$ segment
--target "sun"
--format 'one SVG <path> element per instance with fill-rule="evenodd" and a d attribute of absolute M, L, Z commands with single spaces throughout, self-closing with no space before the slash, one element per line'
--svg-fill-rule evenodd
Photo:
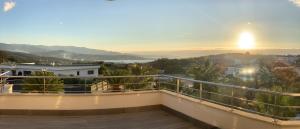
<path fill-rule="evenodd" d="M 255 46 L 255 39 L 254 35 L 250 32 L 245 31 L 245 32 L 240 33 L 239 39 L 238 41 L 238 45 L 240 49 L 247 49 L 245 50 L 253 49 Z"/>

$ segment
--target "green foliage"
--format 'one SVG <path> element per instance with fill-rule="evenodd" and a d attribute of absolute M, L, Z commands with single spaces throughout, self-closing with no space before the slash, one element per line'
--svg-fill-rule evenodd
<path fill-rule="evenodd" d="M 130 64 L 128 65 L 106 65 L 108 66 L 103 65 L 99 71 L 99 73 L 105 76 L 121 76 L 140 75 L 153 75 L 158 73 L 158 70 L 155 69 L 149 65 L 145 64 Z M 111 90 L 116 91 L 120 91 L 125 88 L 127 89 L 125 90 L 134 90 L 144 88 L 150 85 L 150 82 L 152 82 L 155 80 L 151 77 L 123 77 L 119 78 L 107 78 L 106 81 L 110 84 L 111 88 Z"/>
<path fill-rule="evenodd" d="M 0 51 L 0 63 L 3 63 L 4 62 L 6 57 L 6 53 L 2 51 Z"/>
<path fill-rule="evenodd" d="M 299 91 L 299 76 L 295 69 L 293 67 L 289 67 L 289 66 L 281 62 L 274 62 L 272 63 L 260 63 L 259 72 L 258 70 L 257 76 L 257 80 L 256 78 L 257 83 L 255 88 L 264 88 L 270 90 L 274 89 L 273 88 L 273 86 L 279 86 L 281 87 L 283 92 L 295 92 Z"/>
<path fill-rule="evenodd" d="M 26 78 L 23 83 L 24 85 L 25 86 L 21 88 L 25 91 L 23 92 L 43 92 L 45 89 L 45 92 L 59 92 L 63 91 L 64 86 L 63 81 L 56 77 L 54 73 L 50 72 L 47 72 L 37 71 L 31 76 L 48 76 L 52 78 Z"/>
<path fill-rule="evenodd" d="M 257 110 L 260 112 L 271 115 L 282 117 L 295 117 L 296 113 L 296 110 L 291 108 L 283 107 L 286 106 L 294 105 L 296 100 L 293 98 L 289 96 L 285 96 L 281 95 L 266 93 L 257 93 L 256 96 L 255 100 L 258 102 L 254 104 L 257 106 Z M 280 86 L 273 86 L 272 85 L 271 90 L 277 92 L 282 92 L 283 90 L 284 89 Z M 279 106 L 273 106 L 275 105 L 281 105 Z"/>
<path fill-rule="evenodd" d="M 199 65 L 193 67 L 187 72 L 192 76 L 193 76 L 195 80 L 209 81 L 212 82 L 216 81 L 220 78 L 221 74 L 221 71 L 219 67 L 210 60 L 209 59 L 205 59 L 204 62 Z M 212 85 L 202 84 L 203 88 L 203 97 L 207 99 L 211 99 L 214 93 L 218 92 L 218 87 Z M 199 83 L 195 83 L 194 86 L 195 89 L 199 89 Z"/>
<path fill-rule="evenodd" d="M 116 91 L 121 91 L 123 84 L 129 81 L 129 78 L 125 78 L 121 77 L 123 78 L 107 78 L 106 81 L 111 85 L 111 89 L 110 90 L 114 91 L 118 92 Z M 129 71 L 125 69 L 117 69 L 115 70 L 106 70 L 104 74 L 106 76 L 125 76 L 130 75 L 130 71 Z"/>
<path fill-rule="evenodd" d="M 162 58 L 164 59 L 159 59 L 155 61 L 150 63 L 151 66 L 153 66 L 153 68 L 163 70 L 164 73 L 167 74 L 184 74 L 186 73 L 186 69 L 192 64 L 193 60 L 187 59 L 181 59 L 183 60 L 175 59 L 168 59 Z"/>
<path fill-rule="evenodd" d="M 158 74 L 158 70 L 154 68 L 149 65 L 145 64 L 134 64 L 129 66 L 129 70 L 130 70 L 132 75 L 153 75 Z"/>
<path fill-rule="evenodd" d="M 193 79 L 205 81 L 210 81 L 212 82 L 218 80 L 221 75 L 221 71 L 219 67 L 217 65 L 213 64 L 213 62 L 211 60 L 207 59 L 201 64 L 190 68 L 191 69 L 187 72 L 195 78 Z"/>

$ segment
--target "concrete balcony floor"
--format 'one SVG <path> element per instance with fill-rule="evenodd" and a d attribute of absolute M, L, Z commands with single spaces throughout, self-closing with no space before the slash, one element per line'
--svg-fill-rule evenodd
<path fill-rule="evenodd" d="M 133 112 L 116 114 L 99 115 L 85 116 L 26 116 L 4 115 L 0 115 L 0 128 L 7 129 L 67 129 L 199 129 L 198 127 L 187 121 L 172 114 L 167 112 L 160 109 L 156 109 L 154 110 L 137 112 Z"/>

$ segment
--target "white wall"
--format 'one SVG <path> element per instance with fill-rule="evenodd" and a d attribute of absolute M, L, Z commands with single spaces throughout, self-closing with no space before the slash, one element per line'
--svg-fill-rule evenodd
<path fill-rule="evenodd" d="M 159 105 L 160 103 L 159 92 L 148 92 L 144 92 L 120 93 L 114 93 L 94 95 L 58 95 L 28 94 L 24 95 L 24 94 L 20 95 L 14 94 L 16 95 L 0 95 L 0 109 L 23 109 L 40 110 L 44 109 L 45 110 L 71 110 L 94 109 L 105 109 L 116 108 L 135 107 L 155 105 Z"/>
<path fill-rule="evenodd" d="M 180 95 L 167 91 L 161 91 L 161 100 L 162 104 L 177 111 L 187 115 L 191 117 L 222 129 L 300 129 L 300 122 L 292 121 L 293 122 L 285 121 L 278 121 L 278 123 L 273 123 L 273 119 L 254 114 L 236 110 L 233 111 L 229 108 L 215 104 L 203 101 Z"/>
<path fill-rule="evenodd" d="M 52 72 L 56 75 L 61 75 L 68 76 L 72 75 L 73 76 L 77 76 L 77 71 L 81 72 L 80 73 L 79 77 L 97 77 L 98 75 L 98 69 L 81 69 L 77 70 L 66 70 L 60 71 L 62 70 L 58 71 L 50 71 Z M 89 72 L 90 70 L 94 71 L 94 74 L 88 74 L 88 70 Z"/>
<path fill-rule="evenodd" d="M 77 95 L 57 95 L 51 94 L 47 95 L 39 94 L 30 94 L 0 95 L 0 109 L 19 109 L 42 110 L 72 110 L 95 109 L 108 109 L 115 108 L 138 107 L 145 106 L 158 105 L 162 104 L 177 111 L 199 120 L 218 127 L 222 129 L 300 129 L 300 121 L 282 121 L 278 120 L 277 123 L 273 123 L 273 119 L 254 114 L 241 111 L 237 110 L 231 111 L 231 109 L 226 107 L 180 95 L 167 91 L 141 91 L 139 92 L 117 93 L 93 94 L 95 95 L 90 94 L 84 95 L 85 94 Z"/>
<path fill-rule="evenodd" d="M 98 77 L 98 69 L 94 69 L 90 68 L 92 69 L 79 69 L 75 70 L 77 69 L 71 70 L 49 70 L 47 71 L 52 72 L 56 75 L 71 76 L 71 75 L 73 76 L 77 76 L 77 71 L 80 71 L 80 73 L 79 77 Z M 22 72 L 22 75 L 24 75 L 24 71 L 31 71 L 33 73 L 36 71 L 41 71 L 41 70 L 25 69 L 16 69 L 16 74 L 17 76 L 19 72 Z M 5 71 L 11 71 L 6 75 L 12 76 L 12 74 L 11 69 L 5 69 Z M 88 74 L 88 71 L 90 70 L 94 71 L 94 74 Z"/>
<path fill-rule="evenodd" d="M 48 66 L 30 65 L 18 65 L 14 66 L 6 65 L 0 65 L 0 73 L 3 69 L 5 72 L 8 71 L 16 70 L 16 74 L 17 76 L 19 72 L 22 72 L 22 75 L 24 75 L 24 71 L 31 71 L 32 73 L 36 71 L 42 71 L 42 69 L 46 69 L 47 71 L 52 72 L 57 75 L 71 76 L 69 75 L 77 76 L 77 71 L 80 71 L 80 77 L 97 77 L 98 75 L 98 69 L 101 67 L 96 65 L 88 66 L 52 66 Z M 94 74 L 88 74 L 88 71 L 90 70 L 94 71 Z M 11 72 L 7 75 L 12 75 L 12 72 Z"/>

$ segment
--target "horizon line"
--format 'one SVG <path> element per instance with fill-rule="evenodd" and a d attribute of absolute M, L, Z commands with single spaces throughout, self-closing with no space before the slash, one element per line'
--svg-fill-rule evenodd
<path fill-rule="evenodd" d="M 116 50 L 108 49 L 101 49 L 89 47 L 84 46 L 68 45 L 53 45 L 35 44 L 17 43 L 8 43 L 0 42 L 0 43 L 5 44 L 25 45 L 41 46 L 45 46 L 52 47 L 54 46 L 59 47 L 75 47 L 91 49 L 98 50 L 102 50 L 112 52 L 128 53 L 141 52 L 167 52 L 184 51 L 200 51 L 217 50 L 222 50 L 239 51 L 243 51 L 268 50 L 295 50 L 300 49 L 300 48 L 287 48 L 263 47 L 258 47 L 247 50 L 238 48 L 236 47 L 215 47 L 217 48 L 210 47 L 194 48 L 177 49 L 167 50 L 166 49 L 162 50 L 157 50 L 153 49 L 149 50 L 124 50 L 120 49 Z"/>

